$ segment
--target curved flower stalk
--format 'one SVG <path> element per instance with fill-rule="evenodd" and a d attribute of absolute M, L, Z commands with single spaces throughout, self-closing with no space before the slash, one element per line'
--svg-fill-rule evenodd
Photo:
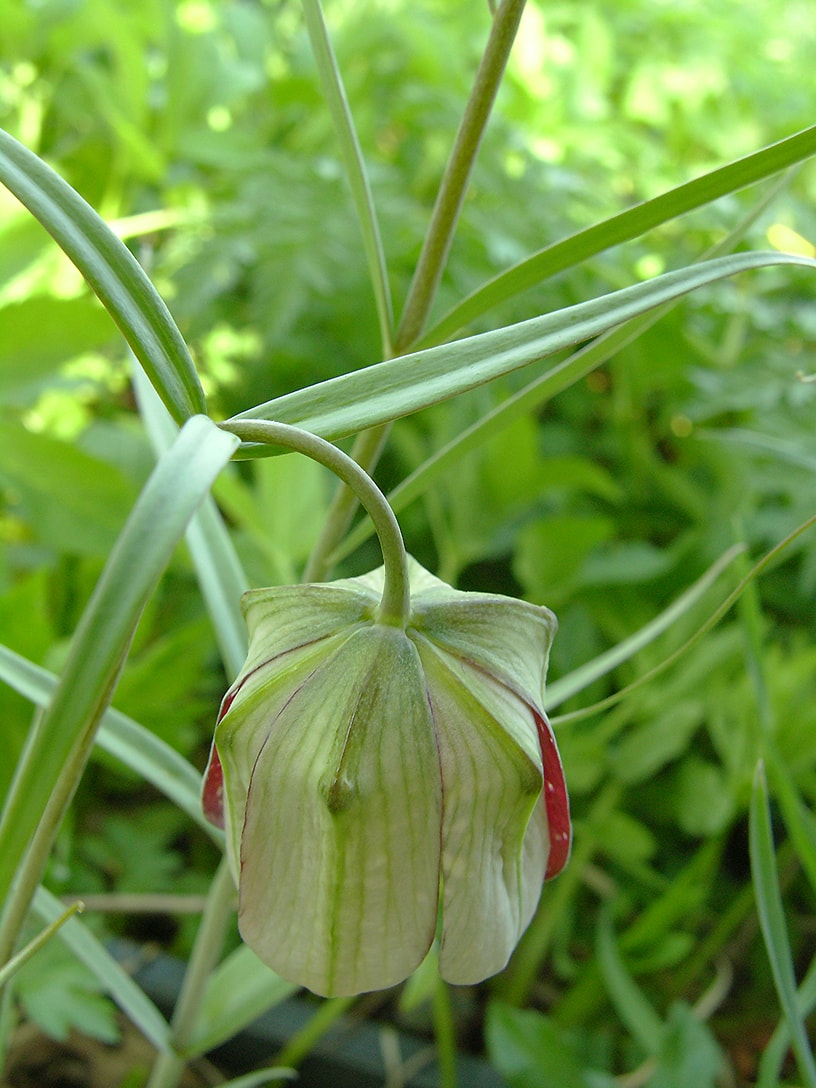
<path fill-rule="evenodd" d="M 388 987 L 406 978 L 426 956 L 439 926 L 441 974 L 452 983 L 471 984 L 502 970 L 535 911 L 544 879 L 559 873 L 571 849 L 568 801 L 557 746 L 541 706 L 548 655 L 557 620 L 548 609 L 501 596 L 455 591 L 409 559 L 411 610 L 405 627 L 378 619 L 384 569 L 338 582 L 251 590 L 242 601 L 251 641 L 244 668 L 222 702 L 202 799 L 207 817 L 226 830 L 228 856 L 239 891 L 239 926 L 244 939 L 277 973 L 322 995 L 350 994 Z"/>

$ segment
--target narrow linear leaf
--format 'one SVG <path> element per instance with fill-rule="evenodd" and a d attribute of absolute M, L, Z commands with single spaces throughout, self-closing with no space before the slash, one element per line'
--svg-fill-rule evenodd
<path fill-rule="evenodd" d="M 599 965 L 611 1001 L 621 1019 L 633 1036 L 648 1054 L 656 1055 L 660 1050 L 664 1036 L 664 1024 L 624 966 L 615 940 L 610 911 L 606 906 L 599 914 L 596 945 Z"/>
<path fill-rule="evenodd" d="M 0 901 L 4 901 L 46 807 L 54 805 L 58 782 L 67 802 L 72 784 L 63 779 L 63 769 L 69 760 L 80 762 L 90 750 L 97 726 L 110 700 L 143 607 L 164 569 L 189 520 L 236 447 L 238 440 L 220 430 L 208 418 L 198 415 L 187 422 L 150 477 L 111 554 L 74 635 L 65 668 L 50 703 L 30 737 L 12 783 L 0 824 L 0 840 L 5 845 L 0 857 Z"/>
<path fill-rule="evenodd" d="M 394 488 L 386 497 L 397 514 L 425 492 L 432 481 L 446 471 L 461 458 L 519 419 L 540 408 L 558 393 L 604 363 L 654 325 L 679 302 L 679 298 L 651 310 L 602 335 L 574 353 L 558 367 L 536 379 L 502 402 L 438 449 Z M 794 167 L 775 183 L 728 234 L 701 256 L 700 260 L 723 256 L 733 251 L 748 229 L 787 186 L 798 169 Z M 368 519 L 362 519 L 332 553 L 330 560 L 334 565 L 350 554 L 374 532 Z"/>
<path fill-rule="evenodd" d="M 299 987 L 284 980 L 268 967 L 246 946 L 242 945 L 227 957 L 208 978 L 201 1010 L 191 1039 L 186 1048 L 186 1054 L 191 1057 L 205 1053 L 239 1032 L 264 1012 L 292 995 Z"/>
<path fill-rule="evenodd" d="M 0 180 L 48 231 L 83 275 L 120 329 L 176 421 L 180 423 L 191 416 L 206 411 L 204 394 L 189 351 L 165 304 L 134 257 L 83 198 L 42 160 L 4 131 L 0 130 Z"/>
<path fill-rule="evenodd" d="M 442 446 L 387 494 L 387 500 L 396 514 L 402 511 L 426 492 L 430 484 L 466 454 L 476 449 L 517 420 L 526 416 L 581 379 L 638 336 L 646 324 L 659 319 L 665 307 L 658 308 L 631 321 L 587 345 L 515 393 Z M 373 534 L 374 528 L 365 517 L 357 523 L 330 556 L 334 565 L 350 554 Z"/>
<path fill-rule="evenodd" d="M 816 1065 L 799 1005 L 793 964 L 777 871 L 767 784 L 763 762 L 759 762 L 755 775 L 749 814 L 749 844 L 752 875 L 760 924 L 780 1004 L 791 1035 L 791 1042 L 801 1074 L 808 1085 L 816 1087 Z"/>
<path fill-rule="evenodd" d="M 200 802 L 201 777 L 194 767 L 163 740 L 129 717 L 112 708 L 107 708 L 94 741 L 97 746 L 119 760 L 150 783 L 187 814 L 220 846 L 224 836 L 204 818 Z M 59 681 L 58 677 L 4 646 L 0 646 L 0 679 L 37 706 L 46 708 Z"/>
<path fill-rule="evenodd" d="M 384 362 L 293 392 L 239 414 L 236 419 L 262 418 L 292 424 L 331 440 L 416 412 L 536 362 L 557 351 L 588 340 L 651 309 L 713 282 L 746 271 L 773 265 L 792 265 L 816 270 L 815 260 L 790 254 L 763 252 L 735 255 L 704 262 L 544 316 Z M 273 448 L 244 447 L 242 455 L 264 455 Z"/>
<path fill-rule="evenodd" d="M 745 549 L 743 545 L 735 545 L 727 551 L 695 582 L 655 618 L 611 649 L 547 686 L 546 695 L 546 707 L 549 711 L 564 702 L 639 652 L 667 630 L 702 597 L 722 573 Z"/>
<path fill-rule="evenodd" d="M 816 897 L 816 818 L 805 804 L 796 786 L 794 779 L 772 741 L 769 738 L 766 742 L 766 760 L 768 773 L 789 835 L 796 851 L 797 856 L 810 883 L 812 892 Z"/>
<path fill-rule="evenodd" d="M 761 1057 L 757 1073 L 756 1088 L 778 1088 L 779 1080 L 783 1064 L 790 1046 L 790 1033 L 787 1022 L 783 1015 Z M 804 1018 L 810 1015 L 816 1005 L 816 956 L 812 961 L 798 991 L 798 1008 L 800 1016 Z"/>
<path fill-rule="evenodd" d="M 211 496 L 207 496 L 196 511 L 186 531 L 186 538 L 201 591 L 209 613 L 226 671 L 230 680 L 236 677 L 243 665 L 247 652 L 247 633 L 240 606 L 240 599 L 249 584 L 217 505 Z M 136 362 L 133 368 L 133 381 L 140 413 L 157 456 L 161 456 L 170 446 L 178 433 L 177 428 L 140 366 Z"/>
<path fill-rule="evenodd" d="M 816 513 L 799 525 L 760 559 L 754 565 L 731 592 L 688 640 L 661 662 L 633 682 L 604 699 L 586 708 L 552 718 L 552 723 L 562 725 L 589 717 L 609 708 L 665 671 L 702 639 L 727 613 L 754 579 L 782 554 L 786 548 L 805 532 L 816 524 Z"/>
<path fill-rule="evenodd" d="M 391 355 L 393 323 L 393 311 L 384 252 L 368 175 L 338 65 L 331 45 L 319 0 L 300 0 L 323 92 L 327 101 L 343 159 L 359 222 L 379 321 L 381 341 L 385 355 Z"/>
<path fill-rule="evenodd" d="M 45 945 L 72 916 L 82 911 L 83 905 L 80 900 L 67 907 L 63 907 L 61 914 L 51 922 L 0 969 L 0 990 L 15 973 Z"/>
<path fill-rule="evenodd" d="M 87 927 L 77 917 L 68 919 L 59 931 L 59 937 L 73 953 L 94 975 L 110 996 L 157 1050 L 164 1052 L 170 1050 L 170 1033 L 168 1024 L 155 1005 L 116 961 Z M 61 917 L 65 910 L 65 905 L 42 886 L 37 889 L 33 904 L 33 910 L 43 921 L 50 924 Z"/>
<path fill-rule="evenodd" d="M 660 225 L 722 197 L 765 179 L 816 154 L 816 126 L 812 126 L 796 134 L 682 185 L 543 249 L 493 279 L 467 297 L 454 307 L 416 343 L 416 348 L 440 343 L 495 306 L 546 279 L 610 248 L 638 237 Z"/>

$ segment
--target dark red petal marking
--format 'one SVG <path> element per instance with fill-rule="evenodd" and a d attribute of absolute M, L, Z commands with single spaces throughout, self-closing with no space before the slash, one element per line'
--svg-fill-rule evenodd
<path fill-rule="evenodd" d="M 205 772 L 202 791 L 202 807 L 206 819 L 214 825 L 222 829 L 225 828 L 223 798 L 223 771 L 219 756 L 214 743 L 211 749 L 208 766 Z"/>
<path fill-rule="evenodd" d="M 219 724 L 230 708 L 231 705 L 240 690 L 240 684 L 239 686 L 229 690 L 225 695 L 222 701 L 219 711 L 216 724 Z"/>
<path fill-rule="evenodd" d="M 572 835 L 568 795 L 560 757 L 551 727 L 545 715 L 534 710 L 542 756 L 544 784 L 544 795 L 549 828 L 550 848 L 545 876 L 545 881 L 555 876 L 564 868 L 570 855 Z"/>
<path fill-rule="evenodd" d="M 205 771 L 202 789 L 202 809 L 207 820 L 215 826 L 224 829 L 225 825 L 223 790 L 223 770 L 214 740 L 211 748 L 208 765 Z M 220 723 L 228 711 L 240 688 L 239 684 L 227 692 L 223 699 L 220 707 L 216 724 Z"/>

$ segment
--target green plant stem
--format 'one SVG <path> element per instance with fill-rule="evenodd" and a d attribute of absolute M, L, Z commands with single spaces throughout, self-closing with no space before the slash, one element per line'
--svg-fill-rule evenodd
<path fill-rule="evenodd" d="M 440 1088 L 457 1088 L 458 1081 L 457 1066 L 457 1045 L 453 1013 L 448 984 L 439 976 L 433 995 L 433 1018 Z"/>
<path fill-rule="evenodd" d="M 394 354 L 403 354 L 422 331 L 428 317 L 445 263 L 474 163 L 506 65 L 524 8 L 525 0 L 505 0 L 494 16 L 490 33 L 445 171 L 395 339 Z M 330 557 L 348 530 L 356 507 L 356 497 L 341 484 L 335 494 L 320 536 L 307 566 L 304 580 L 309 581 L 326 577 L 331 564 Z M 390 431 L 389 423 L 362 432 L 356 440 L 350 456 L 369 474 L 374 471 Z"/>
<path fill-rule="evenodd" d="M 350 488 L 340 483 L 335 492 L 319 536 L 303 574 L 303 581 L 308 582 L 324 580 L 332 566 L 331 557 L 338 543 L 343 540 L 350 527 L 357 505 L 357 497 Z M 350 456 L 365 472 L 371 472 L 378 461 L 390 430 L 390 423 L 362 431 L 356 438 Z"/>
<path fill-rule="evenodd" d="M 396 354 L 402 354 L 422 333 L 443 271 L 465 194 L 478 151 L 517 31 L 526 0 L 503 0 L 493 19 L 491 30 L 442 180 L 425 239 L 406 301 L 395 340 Z"/>
<path fill-rule="evenodd" d="M 289 1041 L 276 1057 L 274 1063 L 274 1067 L 296 1067 L 313 1048 L 317 1042 L 357 999 L 355 995 L 324 1000 L 305 1026 L 291 1037 Z"/>
<path fill-rule="evenodd" d="M 382 492 L 357 462 L 335 446 L 311 433 L 286 424 L 259 420 L 232 420 L 221 424 L 223 429 L 245 441 L 278 445 L 310 457 L 330 469 L 349 487 L 369 515 L 375 527 L 381 546 L 385 570 L 383 593 L 378 615 L 379 622 L 403 627 L 407 621 L 410 608 L 410 591 L 405 548 L 398 522 Z"/>
<path fill-rule="evenodd" d="M 226 858 L 221 861 L 209 889 L 207 900 L 172 1020 L 172 1052 L 158 1055 L 146 1088 L 175 1088 L 188 1062 L 184 1053 L 193 1035 L 205 994 L 207 981 L 217 963 L 223 946 L 227 928 L 234 910 L 235 887 Z"/>

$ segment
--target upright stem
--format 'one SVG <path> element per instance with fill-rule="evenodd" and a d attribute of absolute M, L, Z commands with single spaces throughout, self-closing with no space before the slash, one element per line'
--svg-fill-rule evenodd
<path fill-rule="evenodd" d="M 493 19 L 491 31 L 439 190 L 429 226 L 402 315 L 395 342 L 397 354 L 404 352 L 421 333 L 428 316 L 446 260 L 475 160 L 522 16 L 525 0 L 503 0 Z"/>
<path fill-rule="evenodd" d="M 380 622 L 401 626 L 407 622 L 410 606 L 410 593 L 406 554 L 401 532 L 395 516 L 383 494 L 368 474 L 350 457 L 331 443 L 311 433 L 286 424 L 262 420 L 229 420 L 221 424 L 222 428 L 245 441 L 280 446 L 306 455 L 329 468 L 349 487 L 371 518 L 380 542 L 385 568 L 383 593 L 378 616 Z"/>
<path fill-rule="evenodd" d="M 220 863 L 209 889 L 207 900 L 172 1020 L 172 1051 L 159 1055 L 153 1067 L 147 1088 L 175 1088 L 189 1059 L 183 1053 L 188 1047 L 197 1023 L 206 988 L 207 980 L 217 964 L 224 941 L 227 926 L 233 914 L 235 890 L 226 856 Z"/>
<path fill-rule="evenodd" d="M 324 580 L 328 574 L 331 555 L 348 532 L 357 504 L 356 494 L 341 481 L 336 488 L 319 536 L 303 574 L 303 581 L 308 582 Z M 365 472 L 372 472 L 377 463 L 390 431 L 390 424 L 385 424 L 362 431 L 356 438 L 350 456 Z"/>
<path fill-rule="evenodd" d="M 446 260 L 474 163 L 505 68 L 523 11 L 525 0 L 505 0 L 493 18 L 491 30 L 444 174 L 395 340 L 394 354 L 406 352 L 425 326 Z M 330 556 L 349 529 L 356 505 L 355 496 L 341 484 L 335 494 L 320 536 L 307 566 L 306 580 L 317 580 L 327 575 Z M 356 439 L 351 456 L 368 474 L 373 472 L 388 436 L 390 423 L 362 432 Z"/>

